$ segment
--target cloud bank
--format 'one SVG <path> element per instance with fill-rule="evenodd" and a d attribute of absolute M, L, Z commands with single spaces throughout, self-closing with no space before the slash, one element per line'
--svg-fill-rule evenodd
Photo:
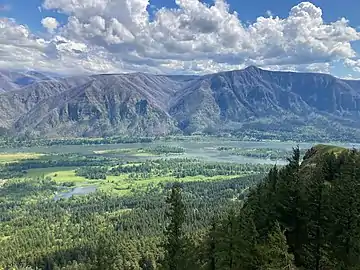
<path fill-rule="evenodd" d="M 360 70 L 356 52 L 352 46 L 352 42 L 360 40 L 360 33 L 344 18 L 331 22 L 325 22 L 322 17 L 322 9 L 309 2 L 303 2 L 293 7 L 286 18 L 275 17 L 269 10 L 266 16 L 260 16 L 251 25 L 241 21 L 241 15 L 230 11 L 229 5 L 223 0 L 215 0 L 213 5 L 207 5 L 197 0 L 175 0 L 177 8 L 173 9 L 162 8 L 153 11 L 151 17 L 148 11 L 150 4 L 148 0 L 45 0 L 41 8 L 66 14 L 69 20 L 61 27 L 56 19 L 51 17 L 44 18 L 41 23 L 50 34 L 40 37 L 30 31 L 27 26 L 17 24 L 14 19 L 0 18 L 0 67 L 13 68 L 33 68 L 68 73 L 128 72 L 139 71 L 158 73 L 205 73 L 242 68 L 249 65 L 254 65 L 276 70 L 296 70 L 329 72 L 333 63 L 344 62 L 347 67 L 354 67 L 356 71 Z"/>

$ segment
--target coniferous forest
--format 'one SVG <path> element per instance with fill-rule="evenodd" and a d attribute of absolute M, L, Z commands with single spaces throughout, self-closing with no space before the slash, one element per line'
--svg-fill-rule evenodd
<path fill-rule="evenodd" d="M 2 227 L 0 242 L 0 269 L 99 269 L 167 269 L 171 270 L 190 269 L 222 270 L 333 269 L 345 270 L 360 269 L 360 154 L 356 149 L 349 150 L 336 148 L 312 147 L 301 159 L 300 148 L 295 148 L 286 166 L 272 168 L 266 176 L 241 177 L 214 183 L 205 182 L 167 183 L 160 190 L 156 185 L 145 192 L 132 197 L 114 197 L 100 193 L 63 200 L 54 203 L 44 200 L 43 204 L 34 204 L 31 200 L 32 191 L 45 195 L 51 191 L 52 184 L 50 179 L 42 179 L 38 185 L 32 185 L 26 201 L 0 199 L 0 221 L 10 225 Z M 13 184 L 10 188 L 19 188 L 25 183 Z M 14 239 L 8 242 L 5 238 Z"/>

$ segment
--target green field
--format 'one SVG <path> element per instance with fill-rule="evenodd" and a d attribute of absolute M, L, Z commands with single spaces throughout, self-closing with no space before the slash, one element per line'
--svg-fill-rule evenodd
<path fill-rule="evenodd" d="M 145 190 L 148 185 L 157 185 L 161 183 L 173 182 L 177 181 L 184 182 L 209 181 L 220 181 L 244 176 L 247 174 L 237 174 L 226 176 L 221 175 L 208 177 L 201 175 L 193 176 L 189 176 L 179 179 L 170 175 L 155 176 L 147 179 L 129 179 L 130 174 L 122 174 L 118 176 L 114 176 L 110 175 L 105 178 L 107 179 L 87 179 L 82 176 L 77 176 L 75 172 L 76 168 L 70 167 L 55 167 L 53 168 L 31 169 L 27 171 L 27 177 L 41 177 L 50 178 L 58 184 L 60 185 L 64 183 L 71 183 L 75 186 L 83 186 L 92 185 L 98 186 L 99 190 L 107 192 L 113 192 L 120 195 L 126 195 L 130 194 L 132 190 Z M 137 165 L 129 163 L 123 166 Z"/>
<path fill-rule="evenodd" d="M 39 158 L 45 155 L 41 153 L 32 153 L 20 152 L 18 153 L 0 153 L 0 163 L 17 162 L 22 161 L 20 160 L 33 159 Z"/>
<path fill-rule="evenodd" d="M 73 167 L 51 167 L 49 168 L 29 169 L 27 172 L 26 176 L 31 177 L 42 177 L 40 176 L 49 177 L 55 177 L 55 175 L 56 173 L 58 177 L 55 178 L 61 179 L 60 175 L 64 175 L 64 177 L 68 177 L 71 173 L 69 173 L 73 171 L 77 168 Z"/>
<path fill-rule="evenodd" d="M 316 149 L 317 152 L 318 150 L 318 154 L 333 153 L 336 155 L 337 155 L 346 150 L 348 149 L 342 147 L 331 145 L 320 144 L 313 149 Z"/>
<path fill-rule="evenodd" d="M 129 145 L 121 144 L 97 145 L 72 145 L 23 148 L 24 152 L 16 151 L 17 149 L 4 150 L 0 155 L 0 177 L 2 185 L 13 176 L 15 178 L 41 178 L 51 179 L 56 185 L 69 187 L 96 186 L 99 191 L 104 191 L 122 195 L 145 190 L 149 186 L 156 186 L 166 183 L 177 181 L 183 182 L 220 181 L 258 173 L 264 173 L 275 163 L 281 165 L 283 160 L 287 158 L 291 152 L 291 143 L 280 144 L 276 142 L 240 142 L 232 140 L 210 138 L 192 141 L 186 140 L 182 141 L 176 140 L 164 142 L 138 143 Z M 201 165 L 205 168 L 211 164 L 233 164 L 244 164 L 242 169 L 235 171 L 231 168 L 226 169 L 201 169 Z M 164 161 L 162 165 L 149 161 L 163 159 L 170 160 L 178 158 L 179 162 Z M 185 172 L 188 167 L 195 167 L 198 173 Z M 142 171 L 136 171 L 137 167 L 150 166 Z M 116 172 L 118 167 L 130 169 Z M 194 158 L 194 163 L 185 160 Z M 309 144 L 302 146 L 308 148 Z M 12 169 L 8 169 L 10 163 Z M 151 170 L 150 174 L 147 170 Z"/>
<path fill-rule="evenodd" d="M 111 191 L 122 194 L 137 189 L 144 190 L 148 184 L 157 185 L 161 183 L 175 181 L 189 182 L 194 181 L 216 181 L 229 179 L 254 173 L 251 168 L 237 172 L 230 171 L 219 176 L 208 172 L 205 176 L 200 172 L 195 175 L 188 175 L 178 178 L 174 176 L 174 172 L 161 169 L 155 173 L 158 169 L 154 163 L 153 172 L 145 176 L 138 172 L 132 175 L 128 172 L 120 172 L 116 175 L 111 175 L 110 170 L 119 166 L 132 168 L 136 166 L 140 166 L 147 162 L 148 158 L 157 159 L 178 157 L 202 160 L 206 164 L 223 162 L 228 163 L 251 164 L 248 166 L 263 166 L 259 162 L 269 163 L 268 156 L 276 157 L 275 162 L 285 158 L 290 148 L 282 148 L 277 145 L 264 147 L 264 143 L 259 143 L 258 147 L 252 143 L 251 148 L 243 142 L 227 141 L 210 138 L 209 140 L 181 141 L 167 141 L 166 144 L 150 143 L 133 144 L 129 146 L 121 145 L 75 145 L 59 147 L 55 146 L 28 148 L 23 152 L 15 152 L 11 149 L 0 154 L 0 162 L 6 170 L 6 164 L 25 164 L 22 166 L 13 168 L 10 174 L 15 171 L 19 173 L 13 176 L 18 178 L 22 171 L 26 172 L 22 177 L 42 177 L 51 179 L 60 185 L 64 184 L 76 186 L 85 186 L 90 184 L 98 186 L 100 190 Z M 82 167 L 86 175 L 86 170 L 95 170 L 95 175 L 88 177 L 75 172 Z M 174 164 L 169 164 L 165 166 L 178 166 L 178 170 L 183 170 L 181 166 Z M 39 164 L 26 165 L 30 162 L 34 163 L 34 160 L 39 160 Z M 188 162 L 184 162 L 183 167 L 193 166 Z M 103 175 L 99 174 L 96 170 L 104 170 Z M 7 173 L 1 178 L 7 179 Z"/>
<path fill-rule="evenodd" d="M 100 189 L 103 191 L 111 191 L 123 195 L 127 195 L 131 193 L 132 189 L 139 190 L 144 190 L 150 185 L 158 185 L 161 183 L 169 183 L 178 181 L 183 182 L 188 182 L 211 181 L 216 181 L 227 180 L 239 177 L 242 175 L 234 175 L 232 176 L 217 176 L 211 177 L 197 176 L 187 177 L 180 179 L 168 176 L 154 177 L 149 179 L 134 181 L 128 180 L 124 178 L 120 177 L 109 176 L 106 181 L 100 183 Z"/>

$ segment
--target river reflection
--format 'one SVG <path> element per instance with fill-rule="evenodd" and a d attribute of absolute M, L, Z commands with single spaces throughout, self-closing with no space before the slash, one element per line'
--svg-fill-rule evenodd
<path fill-rule="evenodd" d="M 76 187 L 71 190 L 72 191 L 61 192 L 57 194 L 56 195 L 54 199 L 56 201 L 62 199 L 67 199 L 74 195 L 85 195 L 96 191 L 96 186 L 87 186 L 85 187 Z"/>

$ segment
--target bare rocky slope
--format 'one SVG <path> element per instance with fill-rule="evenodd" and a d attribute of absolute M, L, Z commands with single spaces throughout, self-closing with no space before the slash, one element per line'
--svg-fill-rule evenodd
<path fill-rule="evenodd" d="M 14 75 L 10 78 L 9 74 L 0 71 L 0 128 L 5 129 L 12 133 L 21 134 L 27 132 L 32 134 L 51 137 L 64 136 L 95 136 L 130 135 L 138 136 L 163 135 L 172 133 L 217 132 L 235 133 L 248 131 L 289 133 L 308 132 L 355 137 L 360 130 L 360 81 L 342 80 L 325 74 L 266 71 L 255 67 L 249 67 L 243 70 L 224 72 L 202 76 L 170 76 L 139 73 L 129 74 L 115 74 L 54 78 L 38 73 Z"/>

